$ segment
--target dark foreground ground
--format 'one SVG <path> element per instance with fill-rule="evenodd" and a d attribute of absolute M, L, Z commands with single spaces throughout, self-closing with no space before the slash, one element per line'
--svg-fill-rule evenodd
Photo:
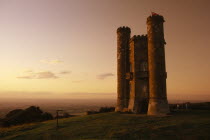
<path fill-rule="evenodd" d="M 55 120 L 39 123 L 30 124 L 18 126 L 7 128 L 0 128 L 0 140 L 40 140 L 63 140 L 86 139 L 100 139 L 111 139 L 130 140 L 134 139 L 141 140 L 148 140 L 152 139 L 157 140 L 157 139 L 164 140 L 197 140 L 210 139 L 210 111 L 198 111 L 200 110 L 193 111 L 189 110 L 187 111 L 182 111 L 174 112 L 171 116 L 159 117 L 151 117 L 144 115 L 127 114 L 113 113 L 107 113 L 84 116 L 62 119 L 59 120 L 60 127 L 57 131 L 55 127 L 56 125 Z"/>

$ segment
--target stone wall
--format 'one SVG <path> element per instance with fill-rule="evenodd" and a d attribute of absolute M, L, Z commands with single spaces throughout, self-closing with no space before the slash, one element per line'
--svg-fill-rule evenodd
<path fill-rule="evenodd" d="M 147 111 L 148 101 L 148 93 L 149 95 L 148 88 L 148 69 L 147 65 L 148 59 L 147 53 L 148 55 L 147 48 L 147 36 L 143 36 L 137 35 L 139 36 L 135 36 L 130 39 L 130 72 L 132 75 L 132 79 L 130 79 L 130 93 L 129 108 L 128 106 L 129 111 L 136 113 L 142 113 Z"/>

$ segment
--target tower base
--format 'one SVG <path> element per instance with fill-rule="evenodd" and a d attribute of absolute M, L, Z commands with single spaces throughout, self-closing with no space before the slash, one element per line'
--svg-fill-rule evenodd
<path fill-rule="evenodd" d="M 129 107 L 128 106 L 128 111 L 136 114 L 145 113 L 147 113 L 148 105 L 148 99 L 146 98 L 144 98 L 140 100 L 135 102 L 132 100 L 130 100 Z"/>
<path fill-rule="evenodd" d="M 169 107 L 167 99 L 149 99 L 148 110 L 147 115 L 168 115 L 166 114 L 170 113 Z"/>
<path fill-rule="evenodd" d="M 123 108 L 119 107 L 116 107 L 115 110 L 115 112 L 123 112 Z"/>
<path fill-rule="evenodd" d="M 129 99 L 120 99 L 118 98 L 116 107 L 115 108 L 115 112 L 127 112 L 128 110 L 128 103 Z"/>

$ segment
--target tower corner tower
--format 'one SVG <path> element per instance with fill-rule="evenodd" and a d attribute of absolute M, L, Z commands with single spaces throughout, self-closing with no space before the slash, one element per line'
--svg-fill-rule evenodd
<path fill-rule="evenodd" d="M 122 112 L 128 108 L 129 96 L 129 80 L 126 79 L 126 73 L 130 72 L 129 71 L 130 66 L 129 61 L 129 45 L 130 35 L 131 31 L 129 27 L 128 27 L 122 26 L 124 27 L 119 27 L 117 30 L 117 78 L 117 103 L 115 111 L 119 111 Z"/>
<path fill-rule="evenodd" d="M 169 113 L 169 107 L 167 99 L 166 82 L 167 72 L 166 74 L 165 57 L 165 44 L 164 33 L 163 24 L 165 21 L 163 17 L 157 14 L 150 16 L 147 19 L 147 26 L 148 46 L 148 58 L 149 78 L 149 102 L 147 115 L 165 115 Z"/>

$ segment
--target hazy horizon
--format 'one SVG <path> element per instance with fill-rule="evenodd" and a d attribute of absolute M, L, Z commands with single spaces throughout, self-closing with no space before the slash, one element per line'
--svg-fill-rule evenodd
<path fill-rule="evenodd" d="M 93 99 L 89 98 L 83 99 L 85 98 L 71 99 L 66 98 L 61 99 L 51 98 L 26 98 L 22 97 L 24 98 L 1 98 L 0 101 L 0 110 L 1 110 L 0 114 L 0 118 L 4 117 L 7 113 L 13 110 L 18 109 L 25 109 L 31 106 L 36 106 L 40 107 L 41 110 L 46 111 L 54 115 L 56 114 L 56 110 L 60 109 L 72 115 L 85 115 L 83 114 L 87 111 L 93 110 L 96 111 L 100 109 L 102 107 L 115 107 L 116 103 L 116 99 L 107 99 L 97 98 Z M 194 100 L 188 98 L 182 97 L 181 97 L 174 100 L 168 99 L 169 104 L 173 104 L 189 102 L 192 103 L 210 102 L 209 98 L 203 99 L 199 98 L 195 98 Z"/>
<path fill-rule="evenodd" d="M 24 92 L 20 98 L 19 95 L 20 97 L 20 93 L 18 94 L 19 96 L 15 97 L 13 96 L 12 95 L 16 93 L 12 93 L 11 92 L 11 96 L 8 96 L 3 97 L 0 99 L 1 103 L 3 100 L 4 102 L 9 101 L 23 102 L 24 101 L 29 102 L 34 100 L 35 101 L 41 100 L 46 101 L 59 101 L 57 102 L 64 101 L 82 101 L 80 102 L 93 101 L 97 102 L 104 101 L 112 101 L 116 102 L 117 100 L 117 93 L 67 93 L 63 95 L 62 94 L 59 96 L 55 97 L 56 93 L 48 93 L 42 94 L 45 96 L 36 95 L 38 96 L 30 96 L 30 94 L 27 96 L 23 96 L 24 94 Z M 195 102 L 210 102 L 210 98 L 209 94 L 191 94 L 191 96 L 186 95 L 182 94 L 169 94 L 167 98 L 168 98 L 169 103 L 172 102 L 184 102 L 188 101 Z M 33 94 L 35 93 L 30 93 Z M 65 95 L 67 94 L 68 96 Z M 8 95 L 8 93 L 6 94 Z M 46 96 L 47 95 L 49 96 Z"/>

